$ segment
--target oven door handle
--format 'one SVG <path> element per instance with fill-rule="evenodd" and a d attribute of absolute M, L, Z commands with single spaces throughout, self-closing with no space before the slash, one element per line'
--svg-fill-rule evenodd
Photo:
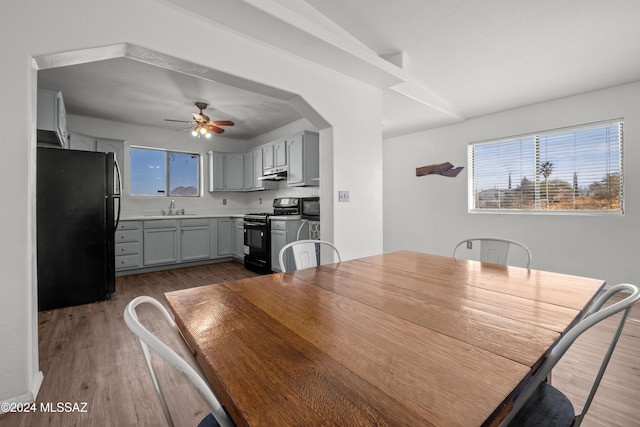
<path fill-rule="evenodd" d="M 262 228 L 266 229 L 266 224 L 262 223 L 263 224 L 257 223 L 244 222 L 244 228 L 247 229 L 257 229 Z"/>

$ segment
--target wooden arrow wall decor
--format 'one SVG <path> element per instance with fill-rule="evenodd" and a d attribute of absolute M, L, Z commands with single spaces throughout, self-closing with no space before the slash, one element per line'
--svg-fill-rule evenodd
<path fill-rule="evenodd" d="M 456 177 L 464 167 L 454 167 L 452 163 L 446 162 L 447 163 L 435 164 L 416 168 L 416 176 L 422 176 L 432 174 L 437 174 L 448 177 Z"/>

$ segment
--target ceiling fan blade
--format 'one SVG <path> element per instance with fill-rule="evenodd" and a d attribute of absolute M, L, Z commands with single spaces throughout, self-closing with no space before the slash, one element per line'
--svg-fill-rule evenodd
<path fill-rule="evenodd" d="M 163 119 L 166 121 L 176 122 L 185 123 L 192 123 L 192 121 L 179 120 L 171 119 Z"/>
<path fill-rule="evenodd" d="M 215 121 L 214 120 L 213 125 L 218 126 L 234 126 L 234 122 L 229 120 L 224 120 L 220 121 Z"/>
<path fill-rule="evenodd" d="M 224 129 L 222 129 L 214 125 L 209 124 L 208 126 L 207 124 L 207 129 L 208 129 L 213 132 L 220 134 L 222 134 L 224 131 Z"/>

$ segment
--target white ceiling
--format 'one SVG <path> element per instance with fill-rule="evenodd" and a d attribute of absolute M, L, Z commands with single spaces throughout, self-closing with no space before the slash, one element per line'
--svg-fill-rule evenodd
<path fill-rule="evenodd" d="M 202 101 L 210 104 L 204 112 L 213 120 L 232 120 L 236 124 L 232 127 L 224 127 L 226 137 L 245 140 L 285 125 L 303 117 L 288 102 L 223 84 L 215 81 L 194 77 L 164 68 L 146 64 L 130 58 L 123 57 L 38 71 L 38 84 L 40 88 L 62 91 L 67 113 L 77 115 L 175 130 L 183 130 L 189 127 L 187 123 L 170 122 L 163 119 L 192 120 L 191 112 L 198 112 L 194 102 Z"/>
<path fill-rule="evenodd" d="M 202 18 L 259 39 L 263 42 L 382 89 L 384 94 L 383 137 L 388 138 L 509 109 L 640 80 L 640 0 L 404 0 L 394 2 L 379 0 L 217 0 L 214 9 L 207 0 L 167 0 L 188 13 L 195 9 Z M 181 124 L 164 122 L 164 118 L 188 120 L 195 101 L 208 102 L 212 106 L 206 111 L 213 120 L 234 120 L 237 126 L 228 129 L 224 136 L 247 139 L 303 117 L 285 101 L 151 66 L 123 58 L 39 71 L 39 86 L 63 91 L 69 113 L 180 130 Z"/>

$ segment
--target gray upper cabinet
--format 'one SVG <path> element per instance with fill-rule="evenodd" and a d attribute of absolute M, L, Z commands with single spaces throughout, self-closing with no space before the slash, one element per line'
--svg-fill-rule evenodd
<path fill-rule="evenodd" d="M 116 160 L 122 167 L 124 158 L 124 141 L 122 140 L 100 138 L 73 132 L 75 133 L 70 133 L 69 140 L 69 148 L 73 150 L 90 151 L 95 152 L 114 153 Z"/>
<path fill-rule="evenodd" d="M 262 148 L 263 164 L 263 171 L 265 170 L 272 169 L 274 166 L 273 148 L 273 144 L 268 144 Z"/>
<path fill-rule="evenodd" d="M 244 153 L 244 169 L 243 167 L 244 177 L 243 181 L 244 183 L 244 190 L 249 191 L 254 189 L 254 181 L 253 177 L 254 171 L 253 163 L 254 161 L 254 157 L 252 152 L 247 152 L 249 153 Z"/>
<path fill-rule="evenodd" d="M 217 191 L 244 191 L 244 157 L 243 153 L 223 153 L 208 151 L 209 175 L 209 183 L 208 188 L 210 192 Z"/>
<path fill-rule="evenodd" d="M 244 174 L 243 170 L 244 166 L 244 157 L 242 153 L 235 153 L 231 154 L 225 154 L 225 190 L 236 191 L 244 189 Z"/>
<path fill-rule="evenodd" d="M 287 186 L 319 186 L 319 134 L 314 132 L 305 131 L 288 138 L 281 139 L 254 149 L 245 153 L 225 153 L 208 151 L 209 177 L 208 191 L 247 191 L 270 190 L 279 189 L 279 181 L 260 180 L 267 170 L 275 168 L 284 168 L 288 171 Z"/>
<path fill-rule="evenodd" d="M 96 138 L 96 146 L 95 151 L 99 152 L 108 153 L 114 153 L 116 161 L 117 161 L 120 167 L 121 172 L 123 171 L 124 161 L 124 141 L 122 140 L 107 139 L 101 138 Z"/>
<path fill-rule="evenodd" d="M 274 142 L 273 145 L 274 167 L 282 167 L 287 166 L 286 140 L 282 139 Z"/>
<path fill-rule="evenodd" d="M 319 134 L 306 131 L 302 133 L 286 139 L 286 149 L 289 162 L 288 169 L 287 182 L 288 186 L 319 186 Z"/>
<path fill-rule="evenodd" d="M 264 181 L 259 179 L 263 174 L 263 149 L 259 148 L 254 150 L 250 153 L 246 153 L 253 157 L 253 161 L 251 162 L 252 170 L 250 174 L 247 174 L 247 164 L 245 161 L 245 175 L 247 178 L 251 177 L 252 183 L 250 190 L 252 191 L 261 190 L 273 190 L 279 188 L 278 182 L 274 181 Z M 248 190 L 250 188 L 245 188 Z"/>
<path fill-rule="evenodd" d="M 120 168 L 120 174 L 124 173 L 124 141 L 119 139 L 95 138 L 97 137 L 74 132 L 69 134 L 69 147 L 71 150 L 90 151 L 96 151 L 100 153 L 113 153 Z"/>
<path fill-rule="evenodd" d="M 69 148 L 74 150 L 89 151 L 96 151 L 96 139 L 95 137 L 82 134 L 73 132 L 75 133 L 70 133 Z"/>
<path fill-rule="evenodd" d="M 66 111 L 63 98 L 61 92 L 38 89 L 37 94 L 37 118 L 38 144 L 55 145 L 64 148 L 68 148 L 69 144 L 69 136 L 66 119 Z"/>
<path fill-rule="evenodd" d="M 209 172 L 209 182 L 208 189 L 210 192 L 215 191 L 222 191 L 225 189 L 224 184 L 224 154 L 210 151 L 206 154 L 208 154 Z"/>

